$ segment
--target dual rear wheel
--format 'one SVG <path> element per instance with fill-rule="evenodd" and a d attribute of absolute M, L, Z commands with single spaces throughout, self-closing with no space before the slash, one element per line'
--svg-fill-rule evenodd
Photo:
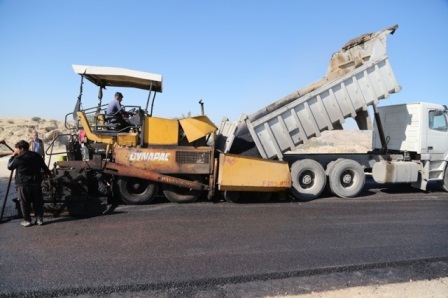
<path fill-rule="evenodd" d="M 291 167 L 292 188 L 291 191 L 294 197 L 302 201 L 309 201 L 317 198 L 324 190 L 328 179 L 328 186 L 332 193 L 342 198 L 349 198 L 357 196 L 364 186 L 365 182 L 365 176 L 363 167 L 356 161 L 348 159 L 340 159 L 330 162 L 327 166 L 327 171 L 325 171 L 322 165 L 317 161 L 309 159 L 295 161 Z"/>
<path fill-rule="evenodd" d="M 291 172 L 292 186 L 291 191 L 293 196 L 299 200 L 304 201 L 309 201 L 317 198 L 321 194 L 325 187 L 326 183 L 326 176 L 325 171 L 321 164 L 314 160 L 308 159 L 302 159 L 304 160 L 299 160 L 293 163 L 290 170 Z"/>
<path fill-rule="evenodd" d="M 347 159 L 337 159 L 332 165 L 331 163 L 327 166 L 327 170 L 329 183 L 329 187 L 332 193 L 342 198 L 349 198 L 356 197 L 362 190 L 364 186 L 365 182 L 365 175 L 363 167 L 357 162 L 353 160 Z"/>

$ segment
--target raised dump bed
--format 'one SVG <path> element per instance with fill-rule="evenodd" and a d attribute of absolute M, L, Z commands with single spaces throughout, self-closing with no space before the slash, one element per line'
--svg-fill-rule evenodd
<path fill-rule="evenodd" d="M 386 38 L 388 34 L 393 34 L 398 25 L 373 33 L 365 34 L 348 42 L 342 49 L 333 54 L 328 70 L 324 78 L 297 91 L 250 115 L 242 115 L 239 121 L 230 121 L 224 119 L 218 132 L 217 141 L 217 149 L 223 152 L 240 153 L 256 145 L 256 153 L 264 158 L 276 158 L 282 161 L 284 152 L 295 150 L 298 145 L 305 143 L 312 137 L 319 136 L 322 131 L 326 130 L 341 129 L 346 118 L 354 117 L 361 129 L 370 129 L 370 122 L 367 111 L 368 106 L 377 104 L 379 100 L 387 98 L 391 94 L 397 92 L 401 89 L 396 80 L 386 52 Z"/>

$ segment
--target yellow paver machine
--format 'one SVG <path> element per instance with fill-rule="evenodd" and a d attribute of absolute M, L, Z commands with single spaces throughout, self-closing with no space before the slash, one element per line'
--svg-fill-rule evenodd
<path fill-rule="evenodd" d="M 158 195 L 164 195 L 169 201 L 181 203 L 196 201 L 202 194 L 210 200 L 218 192 L 224 195 L 225 199 L 235 201 L 239 196 L 239 192 L 273 192 L 288 190 L 291 184 L 289 168 L 286 162 L 221 153 L 215 149 L 215 143 L 217 127 L 203 112 L 203 102 L 200 116 L 167 119 L 152 116 L 152 112 L 156 94 L 162 92 L 162 76 L 149 73 L 120 68 L 73 65 L 74 71 L 81 76 L 81 87 L 74 111 L 66 116 L 66 126 L 72 130 L 67 147 L 66 157 L 57 159 L 54 170 L 57 175 L 43 193 L 61 200 L 76 197 L 100 197 L 109 199 L 116 197 L 129 204 L 143 204 L 151 201 Z M 113 116 L 107 114 L 106 105 L 102 103 L 102 94 L 105 87 L 135 88 L 148 91 L 146 106 L 121 106 L 129 115 L 127 127 L 118 127 L 107 121 Z M 97 106 L 84 109 L 82 103 L 83 84 L 85 79 L 99 87 L 99 102 Z M 151 111 L 147 110 L 151 101 Z"/>

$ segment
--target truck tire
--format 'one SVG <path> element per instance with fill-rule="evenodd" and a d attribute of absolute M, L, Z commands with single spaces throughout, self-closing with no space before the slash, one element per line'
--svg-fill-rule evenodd
<path fill-rule="evenodd" d="M 163 184 L 163 192 L 166 198 L 170 201 L 176 203 L 189 203 L 194 202 L 198 199 L 202 192 L 201 190 L 191 189 L 183 187 L 175 186 L 177 185 Z M 196 176 L 183 177 L 179 176 L 181 178 L 187 179 L 192 181 L 201 182 L 201 180 Z"/>
<path fill-rule="evenodd" d="M 360 193 L 364 186 L 365 182 L 365 175 L 363 167 L 357 162 L 353 160 L 347 159 L 338 159 L 335 163 L 328 167 L 328 174 L 330 190 L 332 191 L 332 193 L 342 198 L 351 198 L 356 196 Z"/>
<path fill-rule="evenodd" d="M 326 176 L 325 171 L 320 163 L 314 160 L 308 159 L 300 160 L 293 163 L 291 167 L 291 173 L 292 185 L 291 192 L 293 196 L 297 199 L 301 201 L 309 201 L 317 198 L 321 194 L 325 187 L 326 183 Z"/>
<path fill-rule="evenodd" d="M 126 204 L 133 205 L 139 205 L 148 203 L 152 201 L 157 193 L 158 188 L 156 183 L 146 180 L 138 178 L 130 177 L 121 177 L 117 179 L 117 184 L 121 198 Z"/>
<path fill-rule="evenodd" d="M 329 194 L 333 194 L 332 193 L 330 186 L 329 179 L 329 174 L 332 170 L 336 162 L 340 160 L 338 159 L 339 160 L 334 160 L 328 163 L 325 170 L 326 172 L 327 179 L 326 183 L 325 192 Z"/>
<path fill-rule="evenodd" d="M 443 190 L 447 191 L 448 193 L 448 167 L 447 167 L 444 172 L 444 178 L 442 182 L 442 186 Z"/>

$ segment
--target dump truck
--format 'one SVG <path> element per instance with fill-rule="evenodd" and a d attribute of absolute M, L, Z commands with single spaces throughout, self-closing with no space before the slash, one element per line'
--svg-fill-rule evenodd
<path fill-rule="evenodd" d="M 66 115 L 66 126 L 71 129 L 64 160 L 58 160 L 54 167 L 55 177 L 44 188 L 44 193 L 55 202 L 74 197 L 110 199 L 116 197 L 129 204 L 142 204 L 151 202 L 158 194 L 163 194 L 169 201 L 180 203 L 193 202 L 204 194 L 209 200 L 221 194 L 226 201 L 236 202 L 242 193 L 255 193 L 265 195 L 288 192 L 298 200 L 311 200 L 319 197 L 326 186 L 338 197 L 348 198 L 357 196 L 364 186 L 366 175 L 371 175 L 378 183 L 406 183 L 424 190 L 429 181 L 438 181 L 448 190 L 447 160 L 448 144 L 447 108 L 436 104 L 422 103 L 378 107 L 380 101 L 401 90 L 395 78 L 386 50 L 387 36 L 396 32 L 398 25 L 377 32 L 363 35 L 350 41 L 332 55 L 326 75 L 321 79 L 249 115 L 243 114 L 238 121 L 223 120 L 218 128 L 205 114 L 202 100 L 200 116 L 168 119 L 152 116 L 156 94 L 162 92 L 162 76 L 123 68 L 74 65 L 73 69 L 81 78 L 80 92 L 73 112 Z M 361 154 L 296 154 L 295 150 L 325 130 L 341 129 L 346 118 L 354 118 L 360 129 L 373 129 L 373 149 Z M 103 90 L 110 87 L 145 89 L 148 94 L 145 106 L 122 106 L 132 112 L 126 128 L 120 129 L 107 121 L 106 106 L 102 102 Z M 83 85 L 85 79 L 99 87 L 97 106 L 86 108 L 82 106 Z M 370 118 L 369 107 L 373 108 L 374 122 Z"/>
<path fill-rule="evenodd" d="M 355 197 L 363 188 L 366 174 L 370 174 L 377 183 L 405 183 L 425 191 L 429 181 L 439 181 L 446 191 L 448 182 L 446 173 L 448 148 L 446 106 L 426 103 L 419 103 L 378 107 L 379 100 L 387 99 L 392 94 L 400 91 L 401 87 L 396 80 L 387 55 L 387 36 L 394 33 L 399 26 L 396 25 L 377 32 L 363 35 L 350 41 L 332 56 L 328 70 L 324 78 L 297 91 L 250 115 L 242 114 L 239 121 L 230 121 L 224 118 L 219 129 L 217 147 L 222 151 L 288 161 L 291 170 L 292 186 L 291 190 L 296 199 L 309 200 L 317 198 L 325 188 L 327 183 L 333 194 L 346 198 Z M 357 154 L 298 154 L 293 152 L 314 137 L 318 137 L 323 130 L 341 129 L 346 118 L 354 118 L 360 130 L 373 130 L 372 152 Z M 370 119 L 369 106 L 373 108 L 374 122 Z"/>

